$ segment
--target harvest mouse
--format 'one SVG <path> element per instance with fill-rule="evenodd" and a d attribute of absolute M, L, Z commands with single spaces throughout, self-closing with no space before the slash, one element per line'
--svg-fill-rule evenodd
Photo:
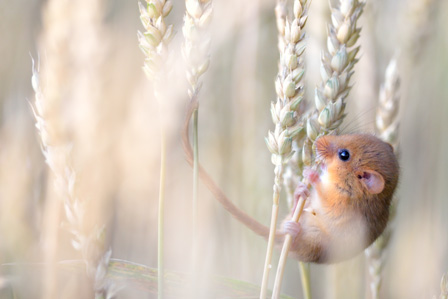
<path fill-rule="evenodd" d="M 383 231 L 386 227 L 389 215 L 389 207 L 398 181 L 399 167 L 392 146 L 369 134 L 337 135 L 322 136 L 316 140 L 316 155 L 321 171 L 307 170 L 304 174 L 312 185 L 311 192 L 302 184 L 298 183 L 295 194 L 296 201 L 302 195 L 309 196 L 306 203 L 305 208 L 298 223 L 289 221 L 291 215 L 287 216 L 283 224 L 282 230 L 276 233 L 276 242 L 281 245 L 287 232 L 294 238 L 290 251 L 290 255 L 304 262 L 331 263 L 351 258 L 371 244 Z M 199 164 L 199 174 L 202 180 L 215 197 L 235 218 L 257 234 L 267 239 L 269 235 L 269 228 L 244 212 L 232 203 L 203 168 Z M 182 137 L 184 149 L 189 163 L 193 165 L 193 154 L 188 136 L 189 120 L 196 105 L 191 105 L 184 124 Z"/>
<path fill-rule="evenodd" d="M 290 250 L 293 255 L 301 261 L 323 263 L 337 262 L 352 257 L 370 245 L 383 231 L 387 224 L 391 200 L 398 181 L 399 169 L 397 160 L 390 145 L 369 134 L 356 134 L 350 135 L 334 136 L 330 135 L 321 137 L 316 141 L 316 155 L 321 172 L 308 169 L 304 173 L 313 187 L 310 193 L 302 183 L 297 186 L 295 194 L 296 201 L 301 196 L 309 196 L 299 222 L 285 221 L 283 227 L 284 232 L 290 234 L 294 239 Z"/>

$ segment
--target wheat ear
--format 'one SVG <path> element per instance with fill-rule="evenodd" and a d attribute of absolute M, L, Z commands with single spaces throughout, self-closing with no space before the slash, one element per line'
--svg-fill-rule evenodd
<path fill-rule="evenodd" d="M 68 47 L 69 47 L 70 36 L 68 30 L 62 31 L 56 29 L 68 25 L 62 21 L 72 19 L 72 10 L 68 8 L 68 1 L 55 1 L 48 1 L 42 12 L 42 32 L 39 39 L 41 51 L 47 57 L 42 75 L 38 74 L 40 63 L 38 59 L 37 65 L 33 65 L 32 86 L 35 92 L 34 113 L 36 121 L 36 127 L 40 137 L 43 155 L 49 168 L 58 164 L 52 146 L 65 143 L 64 136 L 65 127 L 60 118 L 60 99 L 64 88 L 67 84 L 68 71 L 65 67 L 70 60 Z M 56 255 L 58 247 L 58 228 L 60 224 L 61 212 L 60 206 L 62 201 L 54 196 L 47 196 L 45 204 L 43 230 L 42 236 L 44 249 L 44 260 L 48 265 L 45 272 L 42 293 L 42 298 L 55 298 L 57 286 L 56 279 Z M 40 78 L 44 78 L 44 82 L 52 82 L 45 88 L 46 96 L 45 102 L 41 91 Z M 55 175 L 54 181 L 58 180 Z"/>
<path fill-rule="evenodd" d="M 385 81 L 380 91 L 379 100 L 379 104 L 376 117 L 376 129 L 379 136 L 382 140 L 389 143 L 394 147 L 396 153 L 398 149 L 398 127 L 399 93 L 400 79 L 398 73 L 396 59 L 391 59 L 385 73 Z M 370 281 L 369 285 L 372 299 L 379 298 L 379 294 L 381 286 L 382 277 L 381 277 L 385 256 L 385 252 L 392 234 L 392 225 L 395 219 L 397 204 L 397 198 L 394 198 L 391 205 L 388 225 L 382 234 L 370 247 L 365 250 L 365 254 L 368 262 L 368 272 L 370 277 Z"/>
<path fill-rule="evenodd" d="M 35 101 L 32 106 L 41 143 L 41 149 L 47 164 L 52 172 L 54 179 L 54 185 L 58 196 L 63 199 L 64 209 L 67 221 L 64 226 L 72 235 L 72 245 L 76 250 L 80 251 L 85 262 L 87 274 L 92 280 L 96 298 L 113 296 L 118 290 L 114 284 L 107 280 L 106 275 L 111 253 L 110 249 L 103 256 L 104 240 L 104 228 L 96 229 L 89 233 L 84 226 L 84 219 L 86 214 L 85 203 L 78 198 L 76 191 L 76 173 L 71 165 L 70 154 L 70 146 L 61 142 L 60 136 L 54 134 L 55 130 L 60 122 L 59 116 L 52 106 L 58 102 L 58 99 L 52 99 L 56 102 L 47 101 L 41 88 L 38 67 L 35 67 L 33 60 L 33 65 L 32 86 L 35 92 Z"/>
<path fill-rule="evenodd" d="M 43 12 L 43 29 L 40 39 L 40 51 L 45 57 L 41 75 L 39 71 L 39 66 L 33 65 L 32 86 L 35 92 L 35 101 L 32 106 L 36 121 L 36 125 L 41 141 L 42 152 L 52 173 L 57 196 L 62 199 L 66 218 L 65 226 L 72 235 L 72 244 L 75 249 L 80 251 L 86 264 L 87 275 L 92 283 L 92 288 L 96 297 L 105 297 L 112 296 L 119 290 L 106 277 L 111 250 L 104 252 L 104 228 L 95 227 L 92 231 L 87 229 L 85 220 L 86 214 L 86 202 L 78 198 L 76 188 L 76 173 L 72 166 L 70 158 L 70 146 L 62 113 L 63 100 L 68 99 L 69 73 L 67 66 L 78 58 L 69 48 L 73 41 L 72 31 L 77 29 L 77 12 L 82 9 L 85 3 L 81 1 L 74 4 L 69 1 L 63 0 L 54 1 L 49 0 Z M 54 297 L 56 293 L 54 264 L 51 263 L 52 273 L 45 277 L 44 297 Z M 89 21 L 97 16 L 101 6 L 99 1 L 95 1 L 89 15 Z M 51 262 L 54 262 L 57 245 L 57 236 L 52 236 L 54 244 L 48 248 L 48 255 L 52 255 Z M 53 223 L 54 228 L 45 228 L 54 231 L 48 235 L 57 234 L 58 223 Z M 54 202 L 49 197 L 48 202 Z"/>
<path fill-rule="evenodd" d="M 273 203 L 269 238 L 264 268 L 261 293 L 259 298 L 265 298 L 267 293 L 267 287 L 271 265 L 272 256 L 278 215 L 279 201 L 284 166 L 291 158 L 294 153 L 292 150 L 293 139 L 297 137 L 303 130 L 303 126 L 299 122 L 303 100 L 304 88 L 302 80 L 304 72 L 304 59 L 302 56 L 305 50 L 305 46 L 303 42 L 305 35 L 303 30 L 306 23 L 307 17 L 308 5 L 307 0 L 294 0 L 293 17 L 292 21 L 288 20 L 287 13 L 286 1 L 278 1 L 275 9 L 276 13 L 278 33 L 278 45 L 280 53 L 279 70 L 275 83 L 277 98 L 276 102 L 271 104 L 271 113 L 275 128 L 273 132 L 269 131 L 266 140 L 267 147 L 272 154 L 271 158 L 274 165 Z"/>
<path fill-rule="evenodd" d="M 317 110 L 307 119 L 306 124 L 307 140 L 305 140 L 302 151 L 302 159 L 305 165 L 312 165 L 312 151 L 314 142 L 319 136 L 336 131 L 342 122 L 345 116 L 345 101 L 350 90 L 349 82 L 353 72 L 353 67 L 357 61 L 356 56 L 359 50 L 359 46 L 351 50 L 349 49 L 355 45 L 360 33 L 361 28 L 357 28 L 357 21 L 362 13 L 365 2 L 356 0 L 340 0 L 338 6 L 332 8 L 331 18 L 332 22 L 328 27 L 327 50 L 322 55 L 321 71 L 322 83 L 316 90 L 315 95 L 315 103 Z M 274 296 L 279 296 L 287 256 L 291 245 L 291 235 L 286 235 L 277 271 L 276 283 L 274 289 Z M 300 198 L 299 202 L 292 218 L 292 221 L 298 221 L 305 202 L 305 198 Z"/>
<path fill-rule="evenodd" d="M 173 6 L 171 0 L 146 0 L 146 7 L 139 1 L 140 19 L 145 29 L 144 33 L 138 32 L 139 46 L 145 56 L 143 69 L 149 80 L 153 81 L 154 85 L 154 93 L 159 105 L 161 159 L 160 169 L 159 188 L 158 215 L 158 299 L 164 298 L 164 213 L 165 191 L 166 169 L 166 126 L 164 121 L 165 117 L 162 95 L 161 86 L 166 74 L 169 57 L 168 45 L 173 36 L 173 25 L 166 25 L 165 19 L 171 11 Z"/>

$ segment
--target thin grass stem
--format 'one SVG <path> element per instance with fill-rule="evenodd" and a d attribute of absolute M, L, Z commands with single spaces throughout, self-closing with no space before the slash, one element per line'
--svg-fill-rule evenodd
<path fill-rule="evenodd" d="M 307 263 L 300 262 L 298 263 L 301 275 L 301 280 L 303 291 L 303 297 L 306 299 L 310 299 L 312 298 L 311 294 L 310 275 L 310 265 L 311 264 Z"/>
<path fill-rule="evenodd" d="M 145 61 L 143 67 L 144 72 L 150 80 L 154 82 L 154 93 L 159 105 L 160 131 L 161 156 L 159 190 L 158 225 L 158 298 L 161 299 L 164 295 L 164 212 L 165 192 L 166 170 L 166 129 L 164 113 L 163 98 L 161 91 L 159 90 L 161 81 L 165 71 L 169 68 L 165 65 L 169 59 L 168 45 L 173 36 L 173 25 L 166 25 L 165 20 L 174 5 L 170 0 L 159 2 L 154 2 L 154 0 L 146 0 L 146 6 L 139 2 L 140 18 L 145 29 L 145 33 L 138 32 L 139 45 L 141 50 L 145 55 Z"/>
<path fill-rule="evenodd" d="M 268 241 L 267 252 L 265 260 L 263 276 L 261 290 L 260 295 L 260 299 L 266 298 L 267 294 L 268 283 L 270 270 L 272 267 L 271 263 L 273 250 L 274 246 L 276 227 L 278 216 L 280 191 L 278 188 L 274 188 L 278 192 L 274 192 L 273 197 L 273 202 L 271 219 L 270 230 Z"/>
<path fill-rule="evenodd" d="M 272 298 L 275 299 L 280 298 L 281 284 L 282 284 L 284 272 L 286 264 L 287 257 L 292 243 L 292 239 L 291 235 L 287 234 L 285 238 L 280 258 L 277 270 L 276 277 L 274 284 L 274 286 Z M 302 213 L 306 200 L 307 199 L 301 196 L 298 203 L 293 216 L 292 221 L 298 222 Z"/>
<path fill-rule="evenodd" d="M 192 255 L 192 261 L 193 273 L 196 273 L 198 241 L 198 199 L 199 167 L 199 157 L 198 134 L 198 109 L 195 109 L 193 113 L 193 188 L 192 211 L 193 215 L 192 219 L 193 229 L 192 236 L 193 234 Z"/>
<path fill-rule="evenodd" d="M 159 196 L 158 219 L 158 298 L 161 299 L 164 297 L 164 231 L 164 216 L 165 194 L 166 168 L 166 128 L 164 124 L 162 108 L 161 107 L 162 104 L 159 101 L 160 130 L 160 139 L 161 153 L 160 157 L 161 161 L 160 166 Z"/>

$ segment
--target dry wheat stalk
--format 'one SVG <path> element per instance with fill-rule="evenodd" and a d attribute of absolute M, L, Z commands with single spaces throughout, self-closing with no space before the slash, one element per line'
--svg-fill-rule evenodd
<path fill-rule="evenodd" d="M 385 73 L 385 79 L 384 84 L 381 88 L 379 98 L 379 104 L 376 117 L 376 129 L 379 136 L 382 140 L 389 143 L 394 147 L 396 153 L 398 149 L 398 127 L 399 93 L 400 79 L 398 73 L 396 59 L 391 59 Z M 370 278 L 370 289 L 372 298 L 379 298 L 379 293 L 382 279 L 381 275 L 384 263 L 385 255 L 385 249 L 387 248 L 392 232 L 392 225 L 395 218 L 397 205 L 397 198 L 394 198 L 390 208 L 389 223 L 382 235 L 368 248 L 364 251 L 368 262 L 368 270 Z"/>
<path fill-rule="evenodd" d="M 81 50 L 75 37 L 81 36 L 85 38 L 85 31 L 89 31 L 93 38 L 97 38 L 97 28 L 101 21 L 101 1 L 80 1 L 74 3 L 65 0 L 59 1 L 48 1 L 43 18 L 43 29 L 40 39 L 40 51 L 44 56 L 42 71 L 39 74 L 39 67 L 33 66 L 32 86 L 35 92 L 35 101 L 32 105 L 36 120 L 36 124 L 41 140 L 42 151 L 48 165 L 52 172 L 56 193 L 62 200 L 66 217 L 65 226 L 72 235 L 72 246 L 81 253 L 86 265 L 87 274 L 92 283 L 92 289 L 97 297 L 109 297 L 114 295 L 117 290 L 106 277 L 107 270 L 110 257 L 110 250 L 104 251 L 104 228 L 96 226 L 92 229 L 88 227 L 86 219 L 87 210 L 85 201 L 78 199 L 76 188 L 76 173 L 72 166 L 71 160 L 70 142 L 67 137 L 67 126 L 64 121 L 63 106 L 69 98 L 73 96 L 73 83 L 75 75 L 67 71 L 76 68 L 79 59 L 85 59 L 92 49 L 78 53 L 73 49 Z M 54 225 L 53 233 L 47 233 L 46 240 L 52 240 L 53 244 L 44 249 L 51 258 L 46 258 L 46 262 L 53 264 L 57 245 L 56 230 L 59 224 L 59 217 L 57 212 L 49 212 L 46 217 L 56 219 L 51 223 L 47 224 L 46 230 L 53 230 L 49 225 Z M 44 296 L 50 298 L 54 296 L 56 291 L 55 280 L 55 272 L 54 267 L 45 279 Z M 57 211 L 57 203 L 49 198 L 50 211 Z M 84 11 L 86 2 L 90 5 L 89 14 Z"/>
<path fill-rule="evenodd" d="M 72 3 L 73 17 L 72 21 L 74 29 L 70 41 L 72 45 L 77 45 L 76 50 L 71 50 L 73 66 L 76 70 L 71 79 L 75 87 L 70 96 L 79 103 L 83 101 L 89 104 L 89 108 L 84 114 L 84 121 L 91 125 L 88 131 L 77 124 L 81 134 L 94 144 L 100 145 L 99 136 L 104 134 L 104 132 L 99 133 L 98 125 L 92 125 L 98 123 L 98 110 L 103 109 L 102 102 L 103 97 L 101 79 L 103 75 L 102 71 L 105 64 L 106 57 L 105 53 L 103 20 L 104 14 L 104 0 L 78 0 L 74 6 Z M 84 210 L 84 230 L 88 239 L 84 240 L 85 244 L 80 243 L 80 249 L 83 253 L 83 257 L 90 263 L 91 268 L 89 272 L 90 278 L 94 283 L 95 298 L 111 298 L 119 291 L 120 287 L 107 278 L 108 268 L 112 253 L 111 249 L 105 245 L 105 218 L 100 216 L 101 211 L 95 210 L 94 203 L 86 198 L 79 198 Z M 100 196 L 93 201 L 101 201 Z M 99 157 L 90 156 L 94 159 Z M 98 186 L 98 190 L 102 187 Z"/>
<path fill-rule="evenodd" d="M 283 177 L 284 166 L 291 158 L 294 153 L 292 149 L 293 140 L 303 131 L 303 126 L 299 121 L 303 108 L 302 102 L 303 100 L 304 88 L 302 80 L 304 72 L 304 61 L 303 54 L 305 50 L 304 40 L 305 34 L 303 30 L 307 19 L 308 5 L 307 0 L 298 1 L 294 1 L 293 16 L 290 21 L 288 16 L 287 2 L 282 0 L 277 2 L 275 10 L 276 14 L 278 33 L 278 46 L 280 54 L 278 74 L 275 83 L 277 98 L 276 102 L 271 102 L 271 114 L 275 127 L 273 132 L 269 131 L 266 140 L 267 147 L 272 154 L 272 162 L 275 166 L 274 171 L 273 203 L 270 232 L 262 282 L 261 299 L 266 297 L 268 279 L 271 266 L 271 261 L 278 215 L 278 207 L 282 181 Z"/>
<path fill-rule="evenodd" d="M 41 137 L 45 159 L 52 165 L 56 164 L 56 155 L 51 154 L 51 148 L 47 149 L 45 145 L 53 144 L 64 144 L 66 140 L 63 140 L 65 125 L 61 120 L 60 114 L 60 102 L 59 100 L 67 87 L 68 76 L 67 67 L 70 61 L 69 52 L 69 44 L 70 36 L 68 32 L 69 23 L 62 20 L 72 18 L 71 9 L 68 9 L 69 1 L 49 1 L 44 9 L 42 18 L 43 28 L 40 38 L 41 47 L 45 51 L 41 51 L 47 58 L 45 63 L 45 67 L 42 71 L 41 76 L 44 82 L 47 82 L 46 93 L 46 101 L 44 106 L 38 80 L 39 76 L 34 76 L 33 85 L 36 94 L 35 107 L 36 113 L 44 117 L 41 121 L 36 117 L 36 125 Z M 43 235 L 44 257 L 45 262 L 49 265 L 44 273 L 43 294 L 43 298 L 53 298 L 56 294 L 56 279 L 55 258 L 58 246 L 57 233 L 58 235 L 57 227 L 60 221 L 59 204 L 61 202 L 52 196 L 47 198 L 44 213 Z"/>
<path fill-rule="evenodd" d="M 85 203 L 78 198 L 76 192 L 76 173 L 71 165 L 70 156 L 70 145 L 58 142 L 58 136 L 53 134 L 56 125 L 60 122 L 59 115 L 53 114 L 51 102 L 47 102 L 41 87 L 39 80 L 39 70 L 34 65 L 34 60 L 33 65 L 32 85 L 35 92 L 35 101 L 32 106 L 36 122 L 36 127 L 40 136 L 42 152 L 45 158 L 45 161 L 51 170 L 54 178 L 54 184 L 57 195 L 63 199 L 64 209 L 66 217 L 65 227 L 72 235 L 72 245 L 76 250 L 80 251 L 86 264 L 87 275 L 92 279 L 93 287 L 97 298 L 113 296 L 118 289 L 106 279 L 107 268 L 110 258 L 110 250 L 103 256 L 104 240 L 104 228 L 96 229 L 90 232 L 86 231 L 85 225 L 85 218 L 86 214 Z"/>
<path fill-rule="evenodd" d="M 188 95 L 190 99 L 190 105 L 194 106 L 193 119 L 193 149 L 194 151 L 193 172 L 193 236 L 192 263 L 194 271 L 196 270 L 197 238 L 197 209 L 198 187 L 198 172 L 199 168 L 198 145 L 198 94 L 202 86 L 201 77 L 207 71 L 210 61 L 210 38 L 208 35 L 208 29 L 212 17 L 213 9 L 211 0 L 185 0 L 186 10 L 183 27 L 184 42 L 182 48 L 183 57 L 186 64 L 186 75 L 188 83 Z"/>
<path fill-rule="evenodd" d="M 161 156 L 160 177 L 158 211 L 158 298 L 164 298 L 164 215 L 166 164 L 166 132 L 165 115 L 162 92 L 162 86 L 167 76 L 170 57 L 168 49 L 168 45 L 174 35 L 173 30 L 173 25 L 166 25 L 165 19 L 171 11 L 173 6 L 171 0 L 146 0 L 146 7 L 139 2 L 140 18 L 145 30 L 144 34 L 138 31 L 139 46 L 145 56 L 143 69 L 149 80 L 153 81 L 154 85 L 154 94 L 159 104 L 159 110 L 161 138 Z"/>
<path fill-rule="evenodd" d="M 353 72 L 353 68 L 357 61 L 356 56 L 359 50 L 359 46 L 349 50 L 355 45 L 360 33 L 361 29 L 357 27 L 357 21 L 362 13 L 365 3 L 364 1 L 352 0 L 340 0 L 338 6 L 331 8 L 331 18 L 332 22 L 328 27 L 327 50 L 322 55 L 321 71 L 322 83 L 316 90 L 315 95 L 315 103 L 317 111 L 306 120 L 306 126 L 307 140 L 304 141 L 302 152 L 302 159 L 305 165 L 312 165 L 312 151 L 314 142 L 319 136 L 336 131 L 344 119 L 345 101 L 350 90 L 349 82 Z M 280 293 L 280 288 L 287 257 L 291 243 L 291 236 L 287 235 L 285 239 L 277 273 L 276 284 L 274 288 L 274 297 Z M 299 220 L 304 204 L 305 199 L 301 198 L 294 214 L 292 220 L 297 222 Z"/>
<path fill-rule="evenodd" d="M 192 114 L 188 118 L 188 122 L 192 115 L 193 118 L 193 188 L 192 209 L 193 213 L 192 218 L 192 254 L 191 263 L 193 278 L 193 282 L 190 296 L 195 298 L 198 294 L 199 271 L 198 254 L 198 194 L 199 172 L 198 122 L 198 104 L 198 94 L 202 86 L 201 77 L 207 71 L 210 61 L 210 38 L 208 35 L 208 29 L 212 18 L 213 8 L 213 2 L 210 0 L 185 0 L 186 9 L 182 31 L 184 36 L 184 42 L 182 48 L 183 57 L 186 64 L 186 76 L 188 83 L 188 94 L 190 101 L 189 105 L 192 109 Z"/>

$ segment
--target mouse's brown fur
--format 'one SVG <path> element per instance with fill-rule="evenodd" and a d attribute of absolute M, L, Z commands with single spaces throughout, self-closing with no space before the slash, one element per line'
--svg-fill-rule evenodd
<path fill-rule="evenodd" d="M 352 257 L 372 243 L 383 231 L 387 224 L 392 196 L 398 182 L 398 163 L 390 145 L 369 134 L 353 134 L 355 135 L 327 136 L 319 138 L 316 142 L 316 151 L 322 170 L 311 183 L 314 189 L 309 198 L 303 214 L 299 221 L 298 227 L 287 227 L 286 232 L 295 235 L 292 250 L 299 260 L 315 262 L 334 262 Z M 339 156 L 340 151 L 346 151 L 350 157 L 346 160 L 342 160 Z"/>
<path fill-rule="evenodd" d="M 282 243 L 285 233 L 291 234 L 294 240 L 290 251 L 292 256 L 302 261 L 324 263 L 334 262 L 350 258 L 368 246 L 383 232 L 388 220 L 390 202 L 398 181 L 398 163 L 390 145 L 369 134 L 357 134 L 338 136 L 323 136 L 316 141 L 317 155 L 323 169 L 322 174 L 316 174 L 317 179 L 310 182 L 314 188 L 298 223 L 287 223 L 284 230 L 276 234 L 276 241 Z M 223 206 L 229 212 L 238 220 L 259 235 L 268 238 L 270 229 L 242 211 L 232 203 L 215 183 L 204 169 L 200 165 L 198 173 L 205 184 Z M 187 160 L 192 166 L 193 162 L 193 154 L 189 140 L 189 122 L 192 114 L 197 107 L 195 96 L 188 108 L 182 134 L 184 150 L 187 155 Z M 341 148 L 350 151 L 350 159 L 343 161 L 337 156 Z"/>

